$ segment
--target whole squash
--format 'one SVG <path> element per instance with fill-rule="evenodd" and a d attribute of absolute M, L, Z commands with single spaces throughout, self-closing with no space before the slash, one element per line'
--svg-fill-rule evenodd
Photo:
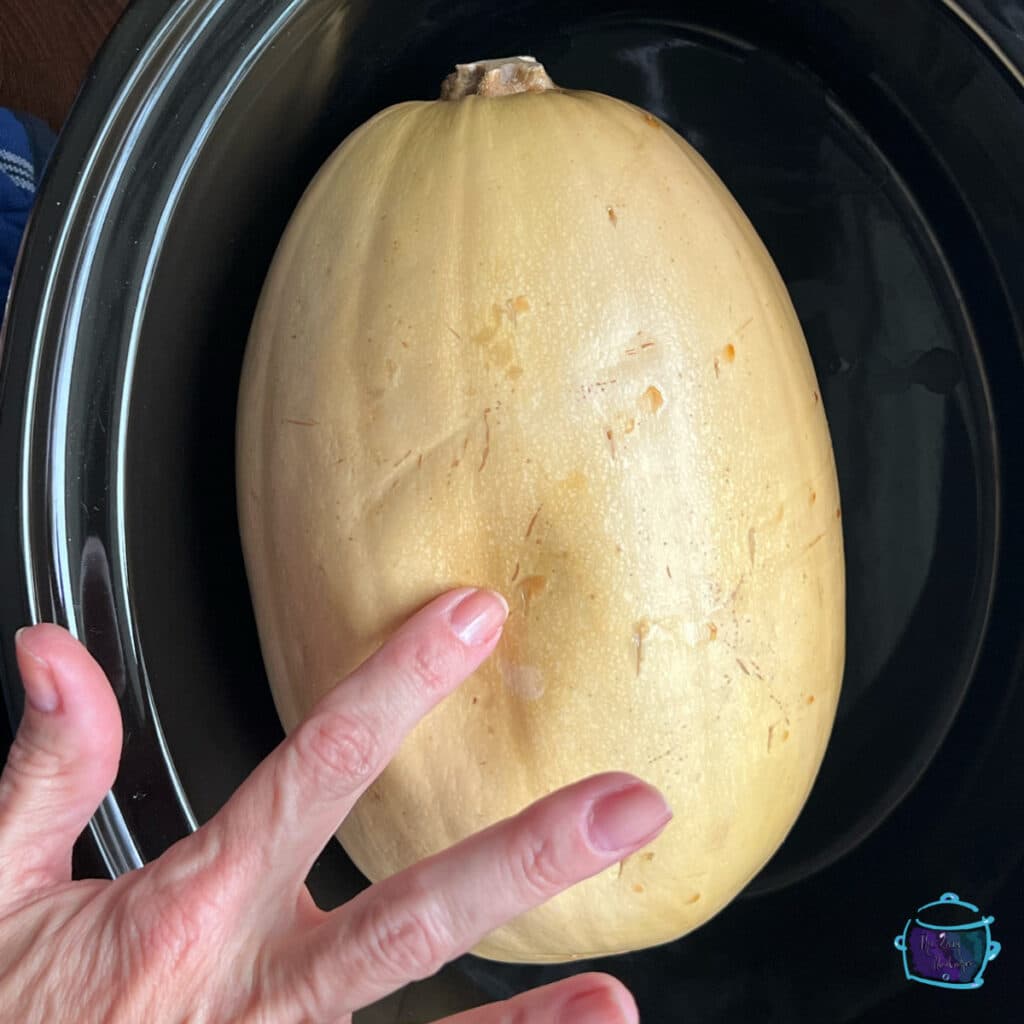
<path fill-rule="evenodd" d="M 647 849 L 490 935 L 474 952 L 506 961 L 558 961 L 634 950 L 672 940 L 701 925 L 732 899 L 769 859 L 793 825 L 815 779 L 834 719 L 844 659 L 844 568 L 838 487 L 828 428 L 806 343 L 780 275 L 742 210 L 694 149 L 652 114 L 605 95 L 557 88 L 532 58 L 461 65 L 435 102 L 406 102 L 380 112 L 343 142 L 308 188 L 279 246 L 254 320 L 241 383 L 237 442 L 240 528 L 263 652 L 279 714 L 287 730 L 415 609 L 449 586 L 486 585 L 506 594 L 512 610 L 496 655 L 419 726 L 338 832 L 346 852 L 371 881 L 380 879 L 593 772 L 628 769 L 661 788 L 675 810 L 674 822 Z"/>

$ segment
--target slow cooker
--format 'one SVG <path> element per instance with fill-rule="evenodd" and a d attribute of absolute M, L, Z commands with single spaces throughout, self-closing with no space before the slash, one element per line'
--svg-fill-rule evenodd
<path fill-rule="evenodd" d="M 29 620 L 58 620 L 84 640 L 111 677 L 127 726 L 120 776 L 80 844 L 80 869 L 115 876 L 152 859 L 211 815 L 282 735 L 263 672 L 235 521 L 233 446 L 237 380 L 253 308 L 279 236 L 311 175 L 346 134 L 377 110 L 402 99 L 430 98 L 455 62 L 511 53 L 534 53 L 560 84 L 623 96 L 669 122 L 705 156 L 745 208 L 782 271 L 808 338 L 833 436 L 843 501 L 848 567 L 848 654 L 842 702 L 828 753 L 808 804 L 784 846 L 747 891 L 706 926 L 672 945 L 596 963 L 517 968 L 468 958 L 362 1015 L 364 1021 L 423 1021 L 594 966 L 630 984 L 646 1019 L 672 1021 L 1009 1020 L 1024 1006 L 1024 876 L 1022 628 L 1024 541 L 1018 526 L 1024 482 L 1024 7 L 1016 0 L 661 0 L 568 2 L 457 0 L 135 0 L 100 54 L 57 146 L 26 237 L 6 318 L 0 373 L 2 688 L 13 723 L 22 710 L 11 636 Z M 968 992 L 914 983 L 892 941 L 911 909 L 952 888 L 1001 923 L 1002 954 Z M 333 906 L 366 885 L 336 844 L 329 845 L 309 878 L 316 899 Z"/>

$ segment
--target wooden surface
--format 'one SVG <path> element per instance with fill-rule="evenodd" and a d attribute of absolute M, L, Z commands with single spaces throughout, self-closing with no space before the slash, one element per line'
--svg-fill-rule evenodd
<path fill-rule="evenodd" d="M 130 0 L 0 0 L 0 105 L 40 116 L 56 131 L 62 125 L 82 81 L 97 51 Z"/>

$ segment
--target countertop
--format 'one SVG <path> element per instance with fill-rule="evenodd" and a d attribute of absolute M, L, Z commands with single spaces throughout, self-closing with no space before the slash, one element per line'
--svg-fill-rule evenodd
<path fill-rule="evenodd" d="M 94 57 L 113 26 L 128 5 L 127 0 L 23 0 L 0 0 L 0 105 L 34 114 L 44 120 L 56 131 L 62 124 Z"/>

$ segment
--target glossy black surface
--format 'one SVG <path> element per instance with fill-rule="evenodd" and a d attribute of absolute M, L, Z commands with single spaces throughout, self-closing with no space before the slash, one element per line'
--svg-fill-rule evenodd
<path fill-rule="evenodd" d="M 1024 721 L 1020 682 L 1021 596 L 1012 579 L 1023 546 L 1015 522 L 1024 486 L 1018 439 L 1024 424 L 1024 88 L 1012 68 L 1019 4 L 967 4 L 985 33 L 1011 49 L 996 52 L 954 8 L 937 2 L 503 3 L 192 2 L 173 5 L 141 0 L 118 29 L 74 114 L 40 200 L 12 301 L 0 382 L 0 468 L 4 480 L 0 562 L 14 585 L 1 594 L 5 694 L 18 715 L 10 632 L 32 616 L 66 622 L 85 637 L 113 677 L 128 727 L 121 776 L 92 833 L 110 871 L 149 859 L 212 813 L 280 736 L 261 665 L 238 545 L 234 508 L 233 429 L 237 377 L 252 309 L 279 234 L 311 174 L 349 130 L 389 102 L 432 95 L 452 63 L 482 55 L 532 51 L 560 84 L 618 94 L 663 116 L 703 152 L 750 215 L 785 276 L 812 350 L 833 435 L 842 489 L 849 578 L 848 659 L 840 716 L 816 788 L 790 839 L 746 894 L 706 927 L 672 946 L 601 963 L 632 985 L 649 1020 L 865 1021 L 953 1012 L 905 982 L 891 939 L 914 906 L 952 888 L 1002 921 L 1024 917 L 1020 884 L 1008 881 L 1024 853 L 1023 770 L 1013 742 Z M 460 968 L 494 996 L 583 968 L 513 968 L 466 959 Z M 310 879 L 321 903 L 337 903 L 363 883 L 334 844 Z M 969 997 L 977 1021 L 1023 984 L 1005 957 Z M 843 924 L 827 938 L 807 934 L 824 918 Z"/>

